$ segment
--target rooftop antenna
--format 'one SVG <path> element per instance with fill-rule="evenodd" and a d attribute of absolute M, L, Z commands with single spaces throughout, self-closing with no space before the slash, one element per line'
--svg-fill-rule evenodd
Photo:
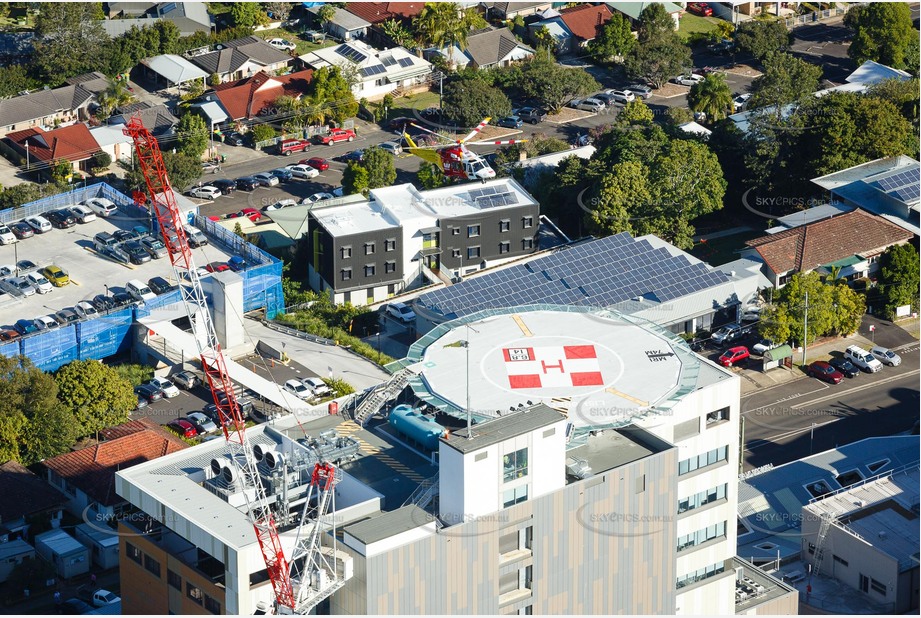
<path fill-rule="evenodd" d="M 464 347 L 466 348 L 466 410 L 467 432 L 467 440 L 471 440 L 473 437 L 471 427 L 471 411 L 470 388 L 470 359 L 469 350 L 470 346 L 469 337 L 469 331 L 473 329 L 473 332 L 479 334 L 479 331 L 470 327 L 469 323 L 466 323 L 465 326 L 467 330 L 467 337 L 464 343 Z"/>

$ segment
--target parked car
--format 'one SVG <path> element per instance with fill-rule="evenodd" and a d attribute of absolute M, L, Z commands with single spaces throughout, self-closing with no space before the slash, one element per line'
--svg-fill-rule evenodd
<path fill-rule="evenodd" d="M 0 277 L 7 277 L 13 275 L 15 275 L 16 271 L 16 266 L 11 264 L 12 265 L 6 265 L 0 266 Z"/>
<path fill-rule="evenodd" d="M 741 325 L 733 323 L 722 327 L 712 334 L 711 339 L 715 344 L 722 344 L 734 341 L 740 338 L 743 333 Z"/>
<path fill-rule="evenodd" d="M 855 366 L 852 362 L 845 358 L 841 357 L 836 357 L 829 361 L 829 364 L 849 379 L 856 377 L 860 372 L 859 368 Z"/>
<path fill-rule="evenodd" d="M 5 330 L 0 330 L 0 341 L 5 342 L 12 341 L 20 338 L 21 334 L 17 331 L 12 329 L 7 329 Z"/>
<path fill-rule="evenodd" d="M 880 346 L 874 346 L 869 351 L 872 356 L 873 356 L 885 365 L 890 366 L 897 366 L 901 364 L 901 359 L 899 355 L 887 348 Z"/>
<path fill-rule="evenodd" d="M 69 276 L 67 272 L 55 265 L 51 264 L 41 270 L 41 274 L 56 287 L 62 287 L 70 283 Z"/>
<path fill-rule="evenodd" d="M 39 331 L 39 327 L 35 324 L 33 320 L 21 319 L 15 323 L 14 328 L 23 336 Z"/>
<path fill-rule="evenodd" d="M 645 100 L 652 96 L 652 90 L 649 86 L 640 84 L 633 84 L 629 86 L 624 90 L 631 92 L 637 97 L 639 97 Z"/>
<path fill-rule="evenodd" d="M 326 200 L 333 199 L 333 195 L 329 193 L 323 192 L 319 192 L 309 196 L 301 201 L 301 204 L 312 204 L 317 202 Z"/>
<path fill-rule="evenodd" d="M 193 248 L 197 248 L 208 244 L 208 239 L 201 230 L 191 225 L 186 224 L 183 226 L 189 245 Z"/>
<path fill-rule="evenodd" d="M 87 614 L 95 609 L 94 607 L 75 597 L 63 601 L 59 607 L 60 613 L 66 615 L 80 615 Z"/>
<path fill-rule="evenodd" d="M 415 118 L 403 117 L 398 117 L 393 119 L 388 122 L 388 126 L 391 131 L 404 131 L 407 126 L 412 123 L 415 122 Z"/>
<path fill-rule="evenodd" d="M 75 312 L 77 313 L 79 317 L 85 319 L 97 317 L 99 313 L 95 306 L 90 302 L 85 300 L 83 301 L 79 301 L 74 307 Z"/>
<path fill-rule="evenodd" d="M 276 37 L 268 40 L 266 42 L 273 47 L 281 51 L 293 51 L 296 49 L 296 45 L 288 40 L 283 38 Z"/>
<path fill-rule="evenodd" d="M 298 205 L 297 201 L 293 199 L 283 199 L 266 206 L 262 208 L 263 212 L 269 212 L 279 210 Z"/>
<path fill-rule="evenodd" d="M 158 259 L 167 256 L 167 249 L 163 242 L 160 239 L 147 236 L 141 239 L 139 243 L 150 256 L 151 258 Z"/>
<path fill-rule="evenodd" d="M 5 245 L 12 244 L 18 241 L 16 236 L 9 227 L 3 224 L 0 224 L 0 245 Z"/>
<path fill-rule="evenodd" d="M 768 351 L 777 347 L 780 344 L 775 344 L 772 340 L 764 338 L 766 339 L 762 339 L 752 347 L 752 352 L 758 355 L 764 355 Z"/>
<path fill-rule="evenodd" d="M 612 97 L 615 103 L 624 104 L 634 101 L 636 97 L 634 93 L 628 90 L 620 90 L 610 89 L 605 91 L 606 94 Z"/>
<path fill-rule="evenodd" d="M 236 213 L 238 217 L 246 217 L 255 223 L 259 221 L 263 218 L 263 214 L 258 210 L 254 208 L 247 207 Z"/>
<path fill-rule="evenodd" d="M 277 145 L 277 154 L 284 156 L 289 156 L 294 153 L 299 153 L 304 152 L 310 149 L 310 143 L 306 140 L 294 139 L 282 140 Z"/>
<path fill-rule="evenodd" d="M 18 222 L 10 225 L 9 227 L 17 240 L 21 240 L 32 237 L 34 235 L 34 231 L 30 225 L 24 222 Z"/>
<path fill-rule="evenodd" d="M 139 240 L 140 236 L 135 230 L 118 230 L 113 233 L 114 240 L 118 243 L 126 243 L 130 241 L 134 241 Z"/>
<path fill-rule="evenodd" d="M 243 146 L 245 142 L 245 137 L 238 132 L 232 131 L 224 134 L 224 143 L 236 147 Z"/>
<path fill-rule="evenodd" d="M 319 171 L 310 166 L 297 164 L 288 167 L 294 177 L 299 178 L 310 179 L 319 176 Z"/>
<path fill-rule="evenodd" d="M 86 200 L 83 204 L 97 215 L 103 217 L 109 217 L 117 211 L 117 207 L 112 201 L 105 198 L 91 198 Z"/>
<path fill-rule="evenodd" d="M 95 213 L 86 206 L 81 204 L 72 206 L 68 209 L 71 214 L 79 223 L 84 224 L 94 221 L 97 218 Z"/>
<path fill-rule="evenodd" d="M 388 303 L 386 310 L 387 314 L 403 323 L 410 323 L 416 319 L 416 315 L 411 307 L 401 302 Z"/>
<path fill-rule="evenodd" d="M 751 93 L 745 93 L 737 95 L 733 98 L 734 110 L 736 113 L 744 111 L 748 101 L 752 97 Z"/>
<path fill-rule="evenodd" d="M 24 277 L 12 277 L 5 280 L 6 287 L 13 290 L 22 296 L 27 297 L 34 295 L 36 292 L 36 288 Z"/>
<path fill-rule="evenodd" d="M 34 271 L 38 268 L 37 264 L 30 260 L 25 259 L 17 262 L 16 266 L 19 273 L 22 274 L 29 272 Z"/>
<path fill-rule="evenodd" d="M 586 99 L 574 99 L 570 104 L 570 106 L 576 109 L 597 113 L 603 111 L 606 105 L 600 100 L 593 98 L 588 98 Z"/>
<path fill-rule="evenodd" d="M 77 222 L 75 217 L 65 208 L 49 211 L 43 214 L 44 218 L 50 222 L 52 226 L 61 229 L 67 229 L 75 226 Z"/>
<path fill-rule="evenodd" d="M 193 424 L 184 418 L 169 421 L 165 426 L 176 433 L 181 437 L 188 438 L 196 437 L 198 433 Z"/>
<path fill-rule="evenodd" d="M 839 384 L 844 377 L 842 373 L 838 371 L 830 364 L 824 361 L 815 361 L 807 366 L 807 375 L 814 377 L 832 384 Z"/>
<path fill-rule="evenodd" d="M 345 163 L 348 163 L 352 161 L 359 162 L 363 160 L 364 151 L 360 149 L 350 152 L 333 158 L 333 160 Z"/>
<path fill-rule="evenodd" d="M 150 403 L 160 400 L 164 397 L 164 393 L 158 388 L 148 383 L 149 384 L 143 384 L 135 388 L 135 393 L 146 400 Z"/>
<path fill-rule="evenodd" d="M 541 122 L 546 118 L 547 114 L 545 110 L 534 107 L 523 107 L 518 110 L 517 115 L 518 118 L 533 125 Z"/>
<path fill-rule="evenodd" d="M 251 176 L 247 176 L 236 179 L 236 186 L 238 190 L 248 191 L 252 191 L 256 189 L 259 185 L 258 181 Z"/>
<path fill-rule="evenodd" d="M 301 381 L 308 389 L 310 389 L 314 396 L 321 397 L 332 395 L 333 393 L 332 389 L 319 377 L 311 377 L 309 378 L 302 378 Z"/>
<path fill-rule="evenodd" d="M 708 50 L 714 53 L 721 54 L 729 54 L 735 51 L 735 45 L 734 41 L 727 39 L 723 39 L 717 43 L 708 46 Z"/>
<path fill-rule="evenodd" d="M 236 181 L 229 179 L 219 179 L 212 182 L 211 185 L 216 188 L 224 195 L 228 195 L 232 193 L 236 190 Z"/>
<path fill-rule="evenodd" d="M 174 287 L 164 278 L 158 276 L 148 279 L 147 284 L 151 291 L 158 295 L 171 291 Z"/>
<path fill-rule="evenodd" d="M 161 390 L 167 398 L 172 398 L 178 396 L 180 393 L 179 389 L 168 379 L 155 377 L 151 379 L 148 383 L 153 386 Z"/>
<path fill-rule="evenodd" d="M 731 367 L 749 358 L 750 354 L 748 348 L 742 346 L 738 346 L 727 349 L 719 358 L 719 364 L 725 367 Z"/>
<path fill-rule="evenodd" d="M 129 305 L 135 302 L 135 299 L 131 295 L 126 292 L 113 293 L 112 298 L 116 305 L 116 307 L 120 307 Z"/>
<path fill-rule="evenodd" d="M 217 425 L 209 418 L 204 414 L 200 412 L 194 412 L 189 414 L 186 418 L 193 426 L 198 434 L 210 433 L 218 429 Z"/>
<path fill-rule="evenodd" d="M 402 147 L 398 143 L 391 141 L 381 143 L 377 147 L 394 156 L 399 156 L 402 152 Z"/>
<path fill-rule="evenodd" d="M 182 371 L 172 375 L 171 377 L 174 384 L 187 390 L 191 390 L 196 386 L 201 383 L 201 379 L 195 373 L 188 371 Z"/>
<path fill-rule="evenodd" d="M 687 11 L 698 16 L 709 17 L 713 15 L 713 10 L 707 3 L 703 2 L 693 2 L 687 4 Z"/>
<path fill-rule="evenodd" d="M 41 316 L 34 319 L 33 322 L 40 331 L 46 330 L 50 330 L 56 328 L 61 325 L 51 316 Z"/>
<path fill-rule="evenodd" d="M 286 168 L 277 168 L 270 171 L 270 173 L 281 182 L 286 182 L 290 181 L 293 177 L 292 173 Z"/>
<path fill-rule="evenodd" d="M 694 73 L 689 73 L 691 74 L 680 75 L 672 79 L 671 81 L 677 84 L 687 86 L 693 86 L 704 79 L 704 76 Z"/>
<path fill-rule="evenodd" d="M 61 325 L 64 326 L 78 321 L 79 317 L 77 313 L 71 308 L 65 308 L 55 313 L 54 316 Z"/>
<path fill-rule="evenodd" d="M 235 272 L 240 272 L 246 270 L 248 265 L 245 259 L 239 256 L 232 256 L 227 263 L 231 270 Z"/>
<path fill-rule="evenodd" d="M 116 308 L 116 304 L 113 298 L 104 294 L 97 294 L 91 301 L 98 312 L 107 312 L 112 309 Z"/>
<path fill-rule="evenodd" d="M 500 119 L 496 122 L 497 126 L 506 128 L 517 129 L 523 127 L 523 121 L 517 114 L 512 116 L 508 116 Z"/>
<path fill-rule="evenodd" d="M 201 199 L 208 199 L 213 200 L 222 195 L 221 190 L 214 186 L 210 185 L 192 188 L 188 193 L 189 196 Z"/>
<path fill-rule="evenodd" d="M 848 359 L 855 365 L 864 371 L 870 373 L 874 373 L 880 371 L 883 365 L 880 361 L 867 351 L 855 345 L 847 347 L 844 353 L 844 358 Z"/>
<path fill-rule="evenodd" d="M 290 379 L 285 382 L 284 389 L 293 395 L 303 400 L 309 399 L 312 395 L 312 393 L 301 381 L 294 379 Z"/>
<path fill-rule="evenodd" d="M 24 221 L 32 228 L 35 233 L 42 234 L 51 231 L 52 225 L 46 218 L 40 215 L 27 217 Z"/>
<path fill-rule="evenodd" d="M 325 145 L 333 145 L 333 144 L 345 141 L 350 142 L 354 141 L 355 137 L 355 132 L 351 129 L 332 129 L 329 134 L 320 136 L 317 137 L 317 143 Z"/>
<path fill-rule="evenodd" d="M 40 294 L 45 294 L 50 292 L 53 290 L 53 286 L 47 278 L 40 273 L 36 272 L 31 272 L 26 275 L 27 280 L 36 290 Z"/>
<path fill-rule="evenodd" d="M 151 259 L 151 254 L 137 241 L 133 240 L 125 243 L 121 248 L 128 254 L 130 261 L 134 264 L 138 265 L 149 262 Z"/>
<path fill-rule="evenodd" d="M 230 267 L 226 263 L 222 262 L 212 262 L 206 265 L 207 271 L 212 273 L 217 272 L 224 272 L 230 270 Z"/>

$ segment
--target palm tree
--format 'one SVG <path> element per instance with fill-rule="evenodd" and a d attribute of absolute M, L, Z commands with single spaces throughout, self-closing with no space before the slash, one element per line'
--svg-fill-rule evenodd
<path fill-rule="evenodd" d="M 714 122 L 726 117 L 728 112 L 732 109 L 733 103 L 731 91 L 723 75 L 714 73 L 707 76 L 692 87 L 688 95 L 689 106 L 693 111 L 705 113 L 709 122 Z"/>
<path fill-rule="evenodd" d="M 486 22 L 480 14 L 473 8 L 462 10 L 454 3 L 428 3 L 414 20 L 413 24 L 423 46 L 429 45 L 438 48 L 449 47 L 449 64 L 454 65 L 454 46 L 463 51 L 467 46 L 467 38 L 471 29 L 485 26 Z"/>
<path fill-rule="evenodd" d="M 109 80 L 108 87 L 102 92 L 97 95 L 97 100 L 99 104 L 99 110 L 96 114 L 102 119 L 108 118 L 115 109 L 132 101 L 134 97 L 128 89 L 126 83 L 122 81 Z"/>
<path fill-rule="evenodd" d="M 395 19 L 391 19 L 384 22 L 381 26 L 383 33 L 393 41 L 395 45 L 407 48 L 410 48 L 414 42 L 412 34 L 401 22 Z"/>

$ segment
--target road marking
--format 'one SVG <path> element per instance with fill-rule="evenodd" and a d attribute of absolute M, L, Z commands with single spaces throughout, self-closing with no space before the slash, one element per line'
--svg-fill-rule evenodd
<path fill-rule="evenodd" d="M 511 316 L 520 329 L 525 337 L 532 337 L 533 335 L 532 333 L 519 315 L 515 315 Z"/>
<path fill-rule="evenodd" d="M 751 451 L 757 448 L 769 445 L 773 445 L 777 446 L 777 439 L 789 437 L 804 433 L 815 428 L 820 428 L 841 420 L 841 418 L 836 418 L 826 422 L 811 424 L 805 427 L 799 428 L 773 435 L 766 439 L 760 439 L 754 440 L 746 445 L 744 451 Z"/>
<path fill-rule="evenodd" d="M 633 402 L 643 407 L 647 406 L 648 402 L 639 399 L 617 390 L 612 387 L 605 389 L 605 391 Z"/>
<path fill-rule="evenodd" d="M 886 378 L 885 379 L 869 383 L 844 391 L 837 391 L 833 394 L 796 405 L 791 407 L 795 409 L 806 407 L 834 397 L 858 392 L 894 381 L 917 374 L 921 371 L 921 369 L 916 369 L 911 371 Z"/>

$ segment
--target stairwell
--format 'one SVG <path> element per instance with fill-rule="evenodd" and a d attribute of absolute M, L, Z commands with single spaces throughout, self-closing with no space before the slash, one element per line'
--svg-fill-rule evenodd
<path fill-rule="evenodd" d="M 357 406 L 354 416 L 356 423 L 362 426 L 383 407 L 386 402 L 396 397 L 405 388 L 412 373 L 407 369 L 403 369 L 398 372 L 387 382 L 380 385 L 370 392 L 366 398 Z"/>

